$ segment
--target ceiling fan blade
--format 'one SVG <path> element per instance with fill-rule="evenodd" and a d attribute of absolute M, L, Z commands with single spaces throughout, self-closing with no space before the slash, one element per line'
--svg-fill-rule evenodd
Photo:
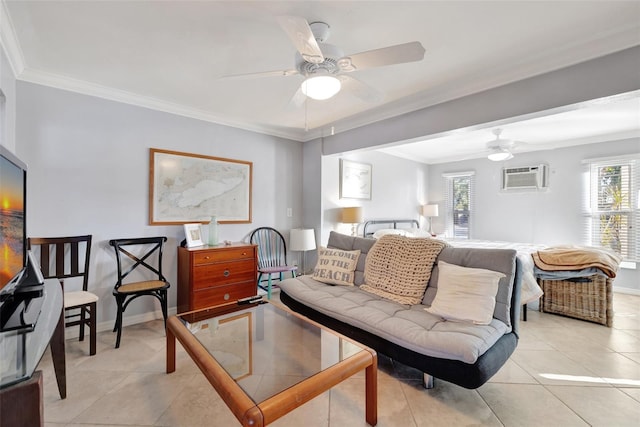
<path fill-rule="evenodd" d="M 351 71 L 395 64 L 419 61 L 424 58 L 425 50 L 420 42 L 416 41 L 363 52 L 343 57 L 337 61 L 341 71 Z"/>
<path fill-rule="evenodd" d="M 305 61 L 317 64 L 324 62 L 324 57 L 307 21 L 303 18 L 294 16 L 279 16 L 277 19 L 280 25 L 287 34 Z"/>
<path fill-rule="evenodd" d="M 349 75 L 339 75 L 338 77 L 342 85 L 342 90 L 345 90 L 364 101 L 370 103 L 380 102 L 385 97 L 382 93 L 365 83 Z"/>
<path fill-rule="evenodd" d="M 244 79 L 266 77 L 275 77 L 296 75 L 300 73 L 296 70 L 292 69 L 290 70 L 281 70 L 262 72 L 241 74 L 229 75 L 221 76 L 220 79 Z"/>
<path fill-rule="evenodd" d="M 302 92 L 300 84 L 297 90 L 290 100 L 288 105 L 292 107 L 299 108 L 303 106 L 306 100 L 306 95 Z"/>

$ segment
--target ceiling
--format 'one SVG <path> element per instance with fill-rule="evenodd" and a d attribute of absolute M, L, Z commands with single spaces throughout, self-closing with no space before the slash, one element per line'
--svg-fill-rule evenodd
<path fill-rule="evenodd" d="M 519 153 L 560 148 L 565 147 L 640 137 L 640 91 L 631 93 L 564 107 L 535 114 L 536 117 L 523 120 L 516 118 L 453 131 L 438 135 L 433 135 L 410 142 L 404 142 L 376 150 L 392 155 L 428 164 L 441 163 L 487 157 L 491 151 L 487 145 L 496 140 L 495 130 L 500 130 L 500 139 L 510 141 L 514 146 L 508 150 L 515 156 Z M 638 139 L 638 149 L 640 152 L 640 139 Z"/>
<path fill-rule="evenodd" d="M 342 131 L 635 46 L 640 44 L 640 1 L 285 1 L 25 1 L 1 0 L 0 37 L 18 80 L 43 84 L 300 141 Z M 304 77 L 299 75 L 240 79 L 223 79 L 227 75 L 294 69 L 295 49 L 276 19 L 283 15 L 301 16 L 309 21 L 324 21 L 332 27 L 328 42 L 339 46 L 348 54 L 419 40 L 427 51 L 422 61 L 354 71 L 351 75 L 379 91 L 384 97 L 376 102 L 365 102 L 345 90 L 327 101 L 308 100 L 301 108 L 290 103 Z M 597 115 L 614 114 L 626 117 L 617 128 L 605 120 L 589 132 L 583 124 L 591 106 L 517 124 L 504 124 L 503 137 L 527 142 L 516 147 L 523 152 L 563 140 L 593 142 L 593 135 L 638 133 L 640 126 L 640 105 L 636 98 L 596 104 Z M 453 145 L 443 138 L 462 138 L 461 134 L 431 136 L 428 140 L 430 155 L 419 154 L 416 144 L 387 148 L 388 152 L 430 163 L 479 154 L 493 136 L 490 128 L 475 128 L 455 145 L 460 151 L 456 153 L 439 148 Z M 580 134 L 566 133 L 565 119 Z"/>

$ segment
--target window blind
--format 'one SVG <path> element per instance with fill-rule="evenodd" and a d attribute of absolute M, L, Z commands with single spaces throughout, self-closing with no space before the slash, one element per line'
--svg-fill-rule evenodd
<path fill-rule="evenodd" d="M 475 200 L 475 172 L 470 171 L 455 173 L 447 173 L 443 174 L 445 189 L 444 188 L 446 213 L 445 224 L 445 235 L 449 237 L 466 239 L 470 239 L 472 235 L 474 217 L 473 213 Z"/>
<path fill-rule="evenodd" d="M 587 226 L 590 245 L 609 249 L 621 254 L 624 260 L 636 262 L 640 261 L 640 170 L 640 157 L 636 156 L 621 157 L 589 160 L 589 185 L 587 209 Z"/>

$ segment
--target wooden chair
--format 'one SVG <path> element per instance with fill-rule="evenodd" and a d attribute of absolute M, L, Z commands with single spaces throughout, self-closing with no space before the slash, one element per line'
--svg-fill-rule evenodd
<path fill-rule="evenodd" d="M 82 236 L 45 238 L 31 237 L 27 239 L 27 246 L 37 257 L 39 251 L 39 259 L 42 272 L 45 278 L 58 278 L 64 291 L 65 327 L 80 326 L 79 335 L 79 341 L 83 341 L 85 334 L 85 326 L 89 328 L 90 355 L 96 355 L 96 321 L 98 296 L 88 291 L 89 266 L 92 236 L 87 234 Z M 71 290 L 69 286 L 65 290 L 64 279 L 81 278 L 82 282 L 82 290 Z"/>
<path fill-rule="evenodd" d="M 122 316 L 130 302 L 139 297 L 148 295 L 157 298 L 160 302 L 166 329 L 167 313 L 167 289 L 171 286 L 162 273 L 162 264 L 163 246 L 168 237 L 145 237 L 143 238 L 113 239 L 108 242 L 115 250 L 117 266 L 117 281 L 112 292 L 116 300 L 117 306 L 117 315 L 113 331 L 117 331 L 116 348 L 119 348 L 122 330 Z M 136 277 L 136 281 L 125 283 L 124 279 L 132 272 L 136 272 L 131 277 Z"/>
<path fill-rule="evenodd" d="M 258 259 L 258 275 L 257 284 L 260 288 L 265 289 L 261 285 L 262 275 L 268 275 L 266 292 L 269 300 L 271 298 L 272 284 L 272 274 L 279 274 L 279 280 L 283 281 L 283 273 L 290 272 L 292 277 L 296 277 L 297 266 L 287 265 L 286 258 L 286 244 L 283 235 L 272 227 L 261 227 L 254 230 L 250 236 L 250 242 L 257 245 Z"/>

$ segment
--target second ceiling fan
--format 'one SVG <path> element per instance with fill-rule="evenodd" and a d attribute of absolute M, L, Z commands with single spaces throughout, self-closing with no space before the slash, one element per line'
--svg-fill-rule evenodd
<path fill-rule="evenodd" d="M 291 69 L 226 76 L 226 78 L 243 78 L 302 75 L 305 79 L 292 99 L 293 104 L 301 105 L 307 97 L 318 100 L 329 99 L 344 88 L 366 102 L 375 102 L 383 98 L 379 91 L 347 74 L 356 71 L 376 67 L 419 61 L 424 58 L 425 50 L 421 43 L 416 41 L 353 54 L 345 56 L 339 47 L 325 43 L 329 36 L 329 25 L 323 22 L 313 22 L 309 24 L 304 18 L 295 16 L 281 16 L 276 19 L 297 49 L 294 61 L 295 68 Z"/>

